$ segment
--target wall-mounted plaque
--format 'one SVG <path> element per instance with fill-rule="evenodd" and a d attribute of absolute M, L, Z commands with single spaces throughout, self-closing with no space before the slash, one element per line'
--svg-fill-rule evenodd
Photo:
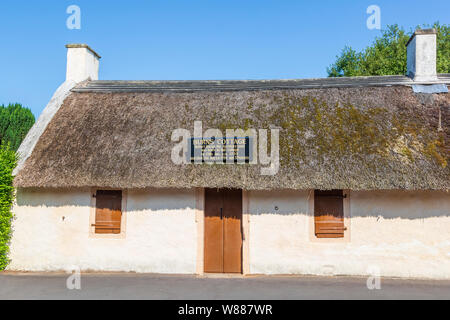
<path fill-rule="evenodd" d="M 188 163 L 200 164 L 205 163 L 243 164 L 249 163 L 253 160 L 253 156 L 252 152 L 253 148 L 253 137 L 237 137 L 231 138 L 227 137 L 221 138 L 212 137 L 210 138 L 192 138 L 189 140 Z"/>

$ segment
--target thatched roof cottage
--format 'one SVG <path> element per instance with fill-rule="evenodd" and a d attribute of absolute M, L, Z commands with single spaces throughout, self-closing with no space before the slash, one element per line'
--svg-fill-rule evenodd
<path fill-rule="evenodd" d="M 98 71 L 100 56 L 86 45 L 68 45 L 67 80 L 58 90 L 21 146 L 15 181 L 17 196 L 10 270 L 43 271 L 64 270 L 75 266 L 83 270 L 198 274 L 211 273 L 274 274 L 330 274 L 363 275 L 376 271 L 386 276 L 450 278 L 450 115 L 449 74 L 436 74 L 436 34 L 434 30 L 416 31 L 408 44 L 408 76 L 398 76 L 256 81 L 98 81 Z M 236 146 L 239 134 L 233 135 L 230 149 L 216 149 L 221 142 L 227 147 L 230 129 L 245 135 L 242 146 Z M 229 154 L 235 160 L 240 151 L 247 161 L 226 161 Z M 200 153 L 200 161 L 193 161 L 194 149 Z M 204 160 L 212 154 L 214 163 Z"/>

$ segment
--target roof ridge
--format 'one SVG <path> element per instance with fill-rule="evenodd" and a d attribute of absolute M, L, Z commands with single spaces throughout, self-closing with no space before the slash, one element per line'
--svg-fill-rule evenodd
<path fill-rule="evenodd" d="M 181 92 L 198 91 L 241 91 L 264 90 L 295 89 L 312 89 L 354 87 L 392 86 L 397 85 L 403 86 L 441 84 L 450 85 L 450 74 L 440 74 L 437 81 L 417 82 L 406 76 L 398 75 L 376 76 L 343 77 L 335 78 L 286 79 L 252 80 L 101 80 L 91 81 L 75 87 L 72 91 L 77 92 L 116 92 L 177 91 Z"/>

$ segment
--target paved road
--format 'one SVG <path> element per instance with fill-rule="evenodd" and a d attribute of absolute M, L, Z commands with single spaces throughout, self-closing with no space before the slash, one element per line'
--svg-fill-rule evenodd
<path fill-rule="evenodd" d="M 450 299 L 450 281 L 428 281 L 381 279 L 381 290 L 367 290 L 366 278 L 328 277 L 260 277 L 238 278 L 200 278 L 193 276 L 177 276 L 122 274 L 82 274 L 81 279 L 81 290 L 68 290 L 66 284 L 67 275 L 61 274 L 30 274 L 24 275 L 5 273 L 0 273 L 0 299 L 25 299 L 29 300 L 40 299 L 56 299 L 60 300 L 73 299 L 169 299 L 206 299 L 245 300 L 273 299 L 277 300 L 304 299 Z"/>

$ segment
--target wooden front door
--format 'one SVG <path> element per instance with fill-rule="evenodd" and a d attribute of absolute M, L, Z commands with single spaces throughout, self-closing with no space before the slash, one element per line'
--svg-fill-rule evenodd
<path fill-rule="evenodd" d="M 242 244 L 243 240 L 242 227 L 242 191 L 226 189 L 221 190 L 213 189 L 205 189 L 205 225 L 204 248 L 204 264 L 206 273 L 242 273 Z"/>

